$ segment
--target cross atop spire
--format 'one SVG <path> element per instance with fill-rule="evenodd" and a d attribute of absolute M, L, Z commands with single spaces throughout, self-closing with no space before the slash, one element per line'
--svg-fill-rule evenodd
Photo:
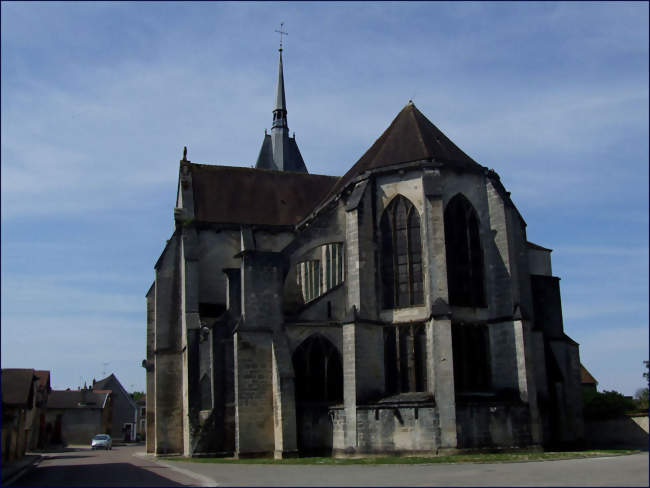
<path fill-rule="evenodd" d="M 282 52 L 282 36 L 284 35 L 288 35 L 288 33 L 283 31 L 283 28 L 284 22 L 281 22 L 280 26 L 280 30 L 275 30 L 275 32 L 280 34 L 280 46 L 279 51 Z"/>

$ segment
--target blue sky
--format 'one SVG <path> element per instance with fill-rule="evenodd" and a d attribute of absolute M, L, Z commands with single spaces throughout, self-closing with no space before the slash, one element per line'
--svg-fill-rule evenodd
<path fill-rule="evenodd" d="M 1 231 L 2 367 L 29 367 L 51 370 L 54 388 L 76 387 L 113 371 L 128 390 L 144 390 L 145 294 L 153 280 L 153 266 L 172 231 L 178 164 L 184 144 L 193 162 L 253 166 L 266 128 L 270 128 L 276 78 L 279 22 L 285 21 L 285 78 L 289 122 L 310 172 L 342 176 L 384 130 L 409 99 L 454 142 L 478 162 L 496 170 L 528 224 L 529 240 L 553 249 L 553 272 L 561 278 L 565 331 L 580 344 L 582 361 L 604 388 L 632 394 L 643 385 L 642 361 L 648 358 L 648 3 L 290 3 L 5 3 L 1 3 Z"/>

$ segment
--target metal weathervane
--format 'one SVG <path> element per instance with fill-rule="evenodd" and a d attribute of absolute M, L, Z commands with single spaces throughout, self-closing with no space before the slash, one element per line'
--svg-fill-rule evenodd
<path fill-rule="evenodd" d="M 283 28 L 284 22 L 281 22 L 280 26 L 280 30 L 276 30 L 274 31 L 280 34 L 280 47 L 279 51 L 282 51 L 282 36 L 284 35 L 288 35 L 288 33 L 283 31 Z"/>

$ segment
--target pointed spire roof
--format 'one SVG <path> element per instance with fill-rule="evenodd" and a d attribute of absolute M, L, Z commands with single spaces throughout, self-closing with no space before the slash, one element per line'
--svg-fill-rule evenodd
<path fill-rule="evenodd" d="M 331 195 L 343 189 L 347 183 L 364 172 L 383 167 L 422 160 L 435 160 L 460 170 L 479 169 L 483 168 L 459 148 L 416 108 L 411 100 L 407 105 L 403 108 L 384 132 L 349 171 L 345 174 L 333 189 Z"/>
<path fill-rule="evenodd" d="M 276 101 L 275 105 L 274 110 L 281 110 L 286 111 L 286 103 L 284 85 L 283 71 L 282 54 L 282 49 L 278 49 L 280 53 L 279 62 L 278 81 L 277 86 Z"/>
<path fill-rule="evenodd" d="M 284 171 L 302 172 L 307 173 L 307 169 L 294 137 L 289 137 L 289 131 L 287 123 L 287 115 L 283 73 L 282 48 L 280 48 L 278 79 L 276 94 L 276 99 L 273 111 L 273 121 L 270 135 L 265 132 L 264 139 L 257 160 L 255 168 L 259 169 L 270 169 Z"/>

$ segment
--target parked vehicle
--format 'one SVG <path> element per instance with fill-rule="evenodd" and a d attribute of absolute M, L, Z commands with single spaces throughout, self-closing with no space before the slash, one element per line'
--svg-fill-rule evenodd
<path fill-rule="evenodd" d="M 112 450 L 112 440 L 110 435 L 106 434 L 99 434 L 94 436 L 91 442 L 91 450 L 99 449 L 103 449 Z"/>

